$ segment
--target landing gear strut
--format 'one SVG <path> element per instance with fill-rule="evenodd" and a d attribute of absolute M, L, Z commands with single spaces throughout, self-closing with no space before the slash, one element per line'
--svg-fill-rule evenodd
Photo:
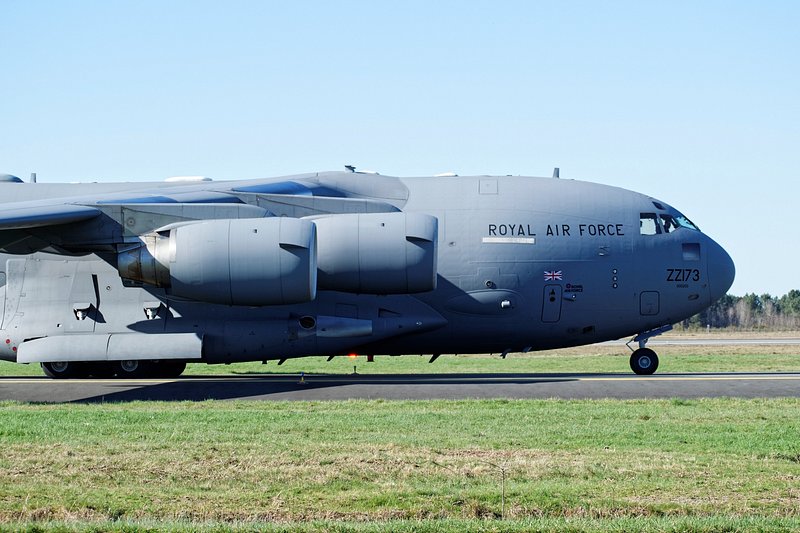
<path fill-rule="evenodd" d="M 671 325 L 667 325 L 655 329 L 643 332 L 639 334 L 626 344 L 630 348 L 630 342 L 638 342 L 639 348 L 633 351 L 630 358 L 630 366 L 634 373 L 638 375 L 650 375 L 654 373 L 658 367 L 659 361 L 657 354 L 653 350 L 646 348 L 646 344 L 650 338 L 664 333 L 673 329 Z"/>

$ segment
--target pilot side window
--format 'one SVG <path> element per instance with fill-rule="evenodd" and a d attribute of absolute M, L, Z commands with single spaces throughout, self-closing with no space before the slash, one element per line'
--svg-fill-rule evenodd
<path fill-rule="evenodd" d="M 668 234 L 674 231 L 680 227 L 678 223 L 671 215 L 665 214 L 661 214 L 660 216 L 664 232 Z"/>
<path fill-rule="evenodd" d="M 658 216 L 654 213 L 640 213 L 640 235 L 655 235 L 661 233 L 661 229 L 658 220 Z"/>

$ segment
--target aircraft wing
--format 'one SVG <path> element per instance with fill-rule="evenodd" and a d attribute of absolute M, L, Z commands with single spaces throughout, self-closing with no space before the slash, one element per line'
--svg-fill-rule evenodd
<path fill-rule="evenodd" d="M 22 201 L 0 203 L 0 252 L 25 253 L 46 249 L 53 252 L 82 253 L 133 241 L 137 237 L 177 223 L 217 219 L 263 218 L 276 216 L 298 218 L 331 214 L 384 213 L 401 211 L 395 204 L 403 202 L 405 186 L 396 178 L 385 176 L 369 176 L 340 172 L 310 174 L 262 180 L 181 184 L 133 184 L 105 185 L 81 184 L 69 189 L 71 196 L 63 196 L 64 189 L 49 188 L 47 184 L 8 184 L 8 197 L 22 197 Z"/>
<path fill-rule="evenodd" d="M 275 216 L 303 217 L 325 214 L 363 213 L 395 212 L 400 210 L 396 207 L 383 201 L 358 198 L 350 198 L 315 196 L 241 193 L 235 195 L 247 204 L 260 206 L 266 209 Z"/>
<path fill-rule="evenodd" d="M 56 205 L 37 202 L 33 205 L 24 205 L 27 203 L 13 204 L 8 208 L 0 207 L 0 230 L 13 230 L 34 228 L 73 223 L 87 220 L 98 216 L 102 213 L 93 207 L 80 205 Z"/>

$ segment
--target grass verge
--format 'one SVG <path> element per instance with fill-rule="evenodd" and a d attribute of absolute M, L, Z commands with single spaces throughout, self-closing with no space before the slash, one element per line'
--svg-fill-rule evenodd
<path fill-rule="evenodd" d="M 800 514 L 800 399 L 760 400 L 712 399 L 660 401 L 560 401 L 556 400 L 275 402 L 138 403 L 97 405 L 43 405 L 0 403 L 0 522 L 17 528 L 104 527 L 147 529 L 149 521 L 172 528 L 256 527 L 259 523 L 287 529 L 370 531 L 389 522 L 391 530 L 532 530 L 577 524 L 579 531 L 608 530 L 788 530 L 797 527 Z"/>
<path fill-rule="evenodd" d="M 674 533 L 696 532 L 701 533 L 732 532 L 792 532 L 800 529 L 800 520 L 775 518 L 732 518 L 710 517 L 691 518 L 680 517 L 674 518 L 571 519 L 540 519 L 495 521 L 454 519 L 430 520 L 399 520 L 388 522 L 350 522 L 316 521 L 305 523 L 277 524 L 268 522 L 256 523 L 195 523 L 183 522 L 117 521 L 97 523 L 83 522 L 16 523 L 12 531 L 25 532 L 56 532 L 79 531 L 118 532 L 124 533 L 134 531 L 153 532 L 163 531 L 184 532 L 220 532 L 261 531 L 267 533 L 286 533 L 291 532 L 308 533 L 331 532 L 376 533 L 390 531 L 397 533 L 421 533 L 522 532 L 526 533 L 563 532 L 587 533 L 604 532 Z M 5 529 L 0 523 L 0 532 Z"/>

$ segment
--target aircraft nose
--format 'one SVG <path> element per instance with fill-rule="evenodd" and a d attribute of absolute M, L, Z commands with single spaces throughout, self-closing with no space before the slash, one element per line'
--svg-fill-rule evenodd
<path fill-rule="evenodd" d="M 729 254 L 718 244 L 709 238 L 708 255 L 708 269 L 709 285 L 711 300 L 713 302 L 726 295 L 733 283 L 735 276 L 735 266 Z"/>

